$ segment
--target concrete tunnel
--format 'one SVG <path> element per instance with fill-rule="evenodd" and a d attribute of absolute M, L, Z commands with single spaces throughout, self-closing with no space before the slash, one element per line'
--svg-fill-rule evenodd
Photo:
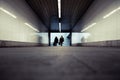
<path fill-rule="evenodd" d="M 120 80 L 120 53 L 120 0 L 0 0 L 0 80 L 65 80 L 69 79 L 70 80 Z M 62 47 L 57 42 L 56 46 L 53 45 L 54 39 L 57 35 L 58 39 L 60 39 L 61 35 L 65 38 Z"/>

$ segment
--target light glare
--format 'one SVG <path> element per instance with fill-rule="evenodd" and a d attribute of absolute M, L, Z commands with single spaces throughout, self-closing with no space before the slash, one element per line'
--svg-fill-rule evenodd
<path fill-rule="evenodd" d="M 30 28 L 34 30 L 35 31 L 39 32 L 40 31 L 36 29 L 29 24 L 27 23 L 23 23 L 26 25 Z"/>
<path fill-rule="evenodd" d="M 58 15 L 60 19 L 61 17 L 61 0 L 58 0 Z"/>
<path fill-rule="evenodd" d="M 61 32 L 61 23 L 59 23 L 59 32 Z"/>
<path fill-rule="evenodd" d="M 8 11 L 0 7 L 0 10 L 6 13 L 12 17 L 14 18 L 18 18 L 17 17 Z"/>
<path fill-rule="evenodd" d="M 81 32 L 83 32 L 87 30 L 97 24 L 95 23 L 92 24 L 82 30 Z"/>
<path fill-rule="evenodd" d="M 113 14 L 119 10 L 120 10 L 120 7 L 118 7 L 118 8 L 112 11 L 103 17 L 104 20 L 106 18 Z"/>

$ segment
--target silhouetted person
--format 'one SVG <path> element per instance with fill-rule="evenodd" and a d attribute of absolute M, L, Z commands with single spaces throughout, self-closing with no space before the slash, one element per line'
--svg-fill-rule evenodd
<path fill-rule="evenodd" d="M 59 43 L 62 47 L 62 43 L 63 45 L 64 40 L 63 36 L 61 36 L 59 42 Z"/>
<path fill-rule="evenodd" d="M 58 39 L 59 38 L 55 37 L 53 45 L 56 46 L 57 46 L 58 40 Z"/>

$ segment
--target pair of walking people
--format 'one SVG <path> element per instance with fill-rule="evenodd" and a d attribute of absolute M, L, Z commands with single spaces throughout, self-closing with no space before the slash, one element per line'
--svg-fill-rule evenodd
<path fill-rule="evenodd" d="M 56 46 L 57 46 L 58 42 L 60 46 L 61 45 L 62 47 L 64 40 L 63 36 L 60 37 L 59 42 L 58 41 L 57 35 L 54 40 L 54 41 L 53 45 Z"/>

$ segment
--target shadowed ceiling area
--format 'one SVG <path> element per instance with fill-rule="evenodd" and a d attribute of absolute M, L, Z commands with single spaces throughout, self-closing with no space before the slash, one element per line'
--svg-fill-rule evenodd
<path fill-rule="evenodd" d="M 59 19 L 58 14 L 58 1 L 56 0 L 26 0 L 26 1 L 30 6 L 33 10 L 38 16 L 42 22 L 48 29 L 51 32 L 59 32 L 59 23 L 60 21 L 62 25 L 61 30 L 63 32 L 68 32 L 72 31 L 72 30 L 75 26 L 79 20 L 80 20 L 87 10 L 94 0 L 61 0 L 61 19 Z"/>

